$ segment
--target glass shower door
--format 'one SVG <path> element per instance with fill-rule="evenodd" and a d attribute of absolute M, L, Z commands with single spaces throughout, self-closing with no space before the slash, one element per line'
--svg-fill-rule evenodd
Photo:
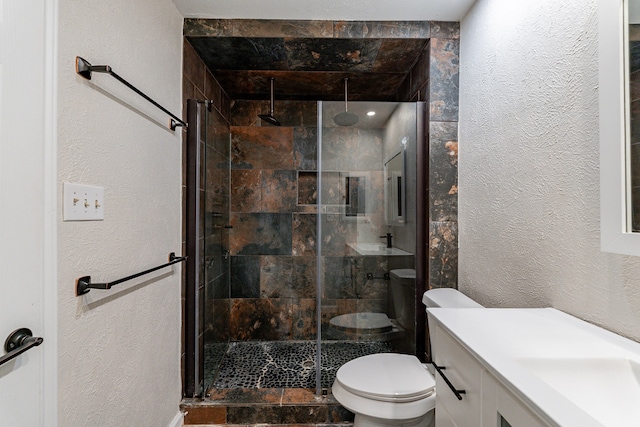
<path fill-rule="evenodd" d="M 201 170 L 202 182 L 202 201 L 201 205 L 202 219 L 202 265 L 204 289 L 203 331 L 204 349 L 204 385 L 205 389 L 211 386 L 214 376 L 227 349 L 229 338 L 230 259 L 229 252 L 230 208 L 230 126 L 215 108 L 201 108 L 204 121 L 202 144 Z"/>
<path fill-rule="evenodd" d="M 321 344 L 322 374 L 319 388 L 331 387 L 337 369 L 349 360 L 372 353 L 389 352 L 415 353 L 415 272 L 412 280 L 411 273 L 415 267 L 416 229 L 416 103 L 349 102 L 349 112 L 358 115 L 357 124 L 343 127 L 335 117 L 345 111 L 344 102 L 319 102 L 318 161 L 318 294 L 321 300 L 319 310 L 319 340 Z"/>

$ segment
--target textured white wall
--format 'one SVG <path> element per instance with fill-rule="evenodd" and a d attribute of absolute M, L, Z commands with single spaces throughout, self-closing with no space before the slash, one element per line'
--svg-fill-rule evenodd
<path fill-rule="evenodd" d="M 175 114 L 181 113 L 182 18 L 170 0 L 152 0 L 93 2 L 77 0 L 60 0 L 59 18 L 58 123 L 58 158 L 60 197 L 63 181 L 103 186 L 105 190 L 105 220 L 100 222 L 62 222 L 61 211 L 58 225 L 59 275 L 59 423 L 61 427 L 90 426 L 166 426 L 176 419 L 181 396 L 180 347 L 181 310 L 180 265 L 116 286 L 110 291 L 94 290 L 84 297 L 74 296 L 75 279 L 90 274 L 95 282 L 110 281 L 166 262 L 169 252 L 181 253 L 181 146 L 180 131 L 174 133 L 166 128 L 167 116 L 108 75 L 96 73 L 89 83 L 74 73 L 74 59 L 77 54 L 94 64 L 110 64 L 115 71 Z"/>
<path fill-rule="evenodd" d="M 640 341 L 640 259 L 601 252 L 599 248 L 599 193 L 597 0 L 515 2 L 511 0 L 478 0 L 461 23 L 459 206 L 459 289 L 484 305 L 498 307 L 554 307 Z"/>

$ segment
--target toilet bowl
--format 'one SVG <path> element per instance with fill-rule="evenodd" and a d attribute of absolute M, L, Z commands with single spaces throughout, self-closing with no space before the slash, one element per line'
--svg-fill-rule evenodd
<path fill-rule="evenodd" d="M 341 405 L 355 413 L 354 427 L 410 426 L 427 427 L 431 423 L 435 406 L 435 380 L 415 356 L 401 354 L 383 353 L 360 357 L 344 364 L 338 371 L 332 387 L 332 394 Z"/>
<path fill-rule="evenodd" d="M 339 315 L 330 319 L 328 335 L 329 339 L 367 341 L 389 341 L 400 336 L 404 330 L 398 326 L 394 319 L 389 319 L 387 315 L 383 313 L 363 312 L 358 312 Z"/>
<path fill-rule="evenodd" d="M 434 377 L 425 366 L 413 355 L 385 353 L 364 356 L 348 362 L 338 369 L 332 388 L 333 395 L 340 404 L 355 414 L 354 427 L 380 427 L 384 426 L 429 427 L 434 426 L 434 413 L 436 394 Z M 465 308 L 478 308 L 482 306 L 454 289 L 435 289 L 425 292 L 422 302 L 428 307 Z M 432 340 L 432 346 L 437 345 Z"/>
<path fill-rule="evenodd" d="M 415 269 L 394 269 L 389 272 L 389 286 L 395 314 L 395 319 L 390 319 L 385 313 L 367 312 L 357 312 L 338 315 L 330 319 L 328 335 L 329 339 L 348 339 L 362 341 L 388 341 L 401 339 L 407 330 L 414 331 L 414 314 L 413 301 L 415 297 Z"/>

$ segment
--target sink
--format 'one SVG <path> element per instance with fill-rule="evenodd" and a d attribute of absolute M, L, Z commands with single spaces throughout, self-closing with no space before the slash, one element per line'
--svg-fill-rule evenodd
<path fill-rule="evenodd" d="M 528 309 L 494 308 L 463 309 L 455 308 L 428 308 L 429 321 L 446 331 L 473 353 L 476 358 L 507 390 L 524 403 L 549 426 L 558 427 L 570 426 L 591 427 L 640 427 L 640 343 L 618 335 L 553 308 Z"/>
<path fill-rule="evenodd" d="M 412 254 L 403 250 L 396 248 L 387 248 L 386 245 L 378 243 L 352 243 L 354 244 L 347 244 L 353 249 L 360 255 L 365 256 L 403 256 L 412 255 Z"/>
<path fill-rule="evenodd" d="M 523 367 L 566 398 L 603 424 L 620 427 L 625 426 L 637 426 L 640 419 L 640 362 L 621 357 L 585 358 L 517 358 L 516 361 Z"/>

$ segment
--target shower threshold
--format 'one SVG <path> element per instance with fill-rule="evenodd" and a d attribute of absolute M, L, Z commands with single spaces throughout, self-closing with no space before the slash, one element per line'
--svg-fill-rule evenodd
<path fill-rule="evenodd" d="M 208 371 L 219 364 L 219 369 L 207 377 L 206 382 L 208 386 L 204 398 L 183 399 L 181 409 L 185 415 L 184 425 L 242 425 L 269 424 L 274 425 L 293 424 L 312 427 L 327 425 L 351 427 L 355 416 L 335 400 L 330 390 L 338 368 L 350 360 L 369 354 L 391 352 L 392 348 L 387 342 L 365 341 L 322 341 L 321 346 L 321 377 L 322 395 L 316 396 L 315 367 L 316 341 L 252 341 L 205 345 L 205 363 L 213 363 L 207 367 Z"/>

